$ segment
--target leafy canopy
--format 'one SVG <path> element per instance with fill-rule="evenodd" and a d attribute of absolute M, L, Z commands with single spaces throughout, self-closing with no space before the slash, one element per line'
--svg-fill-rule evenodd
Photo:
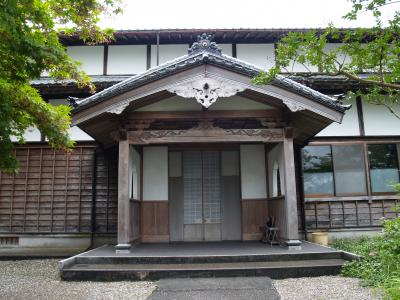
<path fill-rule="evenodd" d="M 302 32 L 291 32 L 281 40 L 276 49 L 276 65 L 267 72 L 263 72 L 253 80 L 257 84 L 267 84 L 278 74 L 285 73 L 289 76 L 311 76 L 320 74 L 334 76 L 343 76 L 360 84 L 365 87 L 357 91 L 369 102 L 387 107 L 400 120 L 400 113 L 399 109 L 400 99 L 400 11 L 395 10 L 393 18 L 383 23 L 381 11 L 383 6 L 394 4 L 400 1 L 390 0 L 351 0 L 353 9 L 342 18 L 355 21 L 361 13 L 371 12 L 375 18 L 375 25 L 370 28 L 358 28 L 349 30 L 339 29 L 331 25 L 321 32 L 314 31 Z M 302 64 L 307 71 L 300 73 L 293 71 L 295 64 Z M 326 44 L 331 41 L 341 41 L 333 48 L 329 49 Z M 312 72 L 311 66 L 319 71 Z"/>
<path fill-rule="evenodd" d="M 102 30 L 96 25 L 104 13 L 112 14 L 121 13 L 120 0 L 0 0 L 0 147 L 0 170 L 11 173 L 17 171 L 18 163 L 13 152 L 12 136 L 24 143 L 23 134 L 28 127 L 36 126 L 48 140 L 50 145 L 56 149 L 70 150 L 74 143 L 70 140 L 68 132 L 70 121 L 70 107 L 61 105 L 56 107 L 49 104 L 44 101 L 38 91 L 30 86 L 30 80 L 37 78 L 44 72 L 48 72 L 50 76 L 58 80 L 72 79 L 76 81 L 79 87 L 88 87 L 93 91 L 94 87 L 90 82 L 89 78 L 80 68 L 80 64 L 69 57 L 64 46 L 59 42 L 59 34 L 69 35 L 78 33 L 84 41 L 90 44 L 108 42 L 112 37 L 112 30 L 108 29 Z"/>

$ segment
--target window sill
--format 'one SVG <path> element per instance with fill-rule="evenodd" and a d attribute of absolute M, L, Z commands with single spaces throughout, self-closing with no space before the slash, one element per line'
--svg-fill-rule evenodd
<path fill-rule="evenodd" d="M 316 198 L 318 197 L 308 198 L 303 198 L 306 203 L 314 202 L 335 201 L 359 201 L 380 200 L 393 200 L 395 199 L 400 200 L 400 195 L 394 194 L 389 194 L 387 195 L 383 195 L 363 196 L 348 196 L 328 197 L 323 197 Z"/>

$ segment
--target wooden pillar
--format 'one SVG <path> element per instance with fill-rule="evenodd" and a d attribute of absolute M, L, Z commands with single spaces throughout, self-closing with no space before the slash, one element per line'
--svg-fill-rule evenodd
<path fill-rule="evenodd" d="M 294 249 L 301 249 L 301 243 L 298 239 L 298 224 L 297 201 L 297 194 L 295 172 L 294 150 L 293 139 L 293 128 L 285 128 L 285 135 L 283 143 L 284 172 L 285 180 L 285 201 L 284 210 L 286 217 L 286 233 L 284 237 L 286 240 L 285 242 L 289 248 Z"/>
<path fill-rule="evenodd" d="M 118 243 L 116 247 L 116 252 L 119 253 L 129 252 L 131 245 L 131 211 L 129 195 L 129 152 L 129 141 L 126 139 L 121 139 L 119 142 L 119 148 L 118 171 L 118 233 L 117 237 L 118 239 Z"/>

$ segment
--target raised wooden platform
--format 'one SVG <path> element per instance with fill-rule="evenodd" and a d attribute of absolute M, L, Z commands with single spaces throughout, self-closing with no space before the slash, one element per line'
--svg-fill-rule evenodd
<path fill-rule="evenodd" d="M 356 259 L 357 257 L 344 252 L 306 242 L 302 244 L 302 250 L 289 250 L 280 246 L 271 246 L 255 242 L 220 242 L 216 243 L 141 244 L 131 248 L 129 253 L 116 254 L 113 246 L 104 246 L 75 256 L 59 262 L 61 277 L 65 280 L 135 280 L 186 277 L 247 276 L 268 276 L 272 278 L 281 278 L 311 276 L 331 275 L 338 274 L 342 265 L 348 260 Z"/>

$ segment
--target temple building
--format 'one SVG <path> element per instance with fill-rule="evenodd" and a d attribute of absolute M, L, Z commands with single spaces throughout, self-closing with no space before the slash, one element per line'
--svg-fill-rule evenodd
<path fill-rule="evenodd" d="M 289 249 L 301 249 L 302 241 L 310 238 L 310 233 L 317 231 L 328 232 L 330 238 L 370 233 L 379 230 L 381 218 L 394 218 L 397 214 L 391 209 L 400 201 L 391 184 L 399 181 L 400 153 L 400 121 L 384 107 L 371 104 L 358 97 L 341 99 L 338 95 L 360 88 L 359 84 L 343 78 L 320 75 L 290 78 L 284 74 L 277 76 L 269 85 L 255 85 L 251 79 L 274 64 L 275 45 L 288 30 L 279 29 L 183 30 L 137 30 L 117 31 L 115 41 L 108 45 L 86 46 L 76 37 L 60 37 L 71 57 L 82 62 L 84 69 L 91 77 L 98 90 L 93 96 L 71 82 L 59 83 L 45 76 L 31 82 L 48 102 L 57 105 L 69 103 L 73 105 L 71 135 L 77 143 L 70 155 L 51 149 L 39 131 L 33 128 L 26 132 L 26 145 L 15 144 L 15 153 L 21 165 L 17 175 L 0 174 L 0 245 L 17 247 L 86 248 L 104 244 L 115 244 L 115 251 L 123 253 L 139 243 L 246 241 L 259 240 L 262 234 L 260 229 L 269 217 L 275 218 L 280 242 Z M 305 72 L 304 66 L 293 62 L 294 71 Z M 337 45 L 333 42 L 326 46 L 333 50 Z"/>

